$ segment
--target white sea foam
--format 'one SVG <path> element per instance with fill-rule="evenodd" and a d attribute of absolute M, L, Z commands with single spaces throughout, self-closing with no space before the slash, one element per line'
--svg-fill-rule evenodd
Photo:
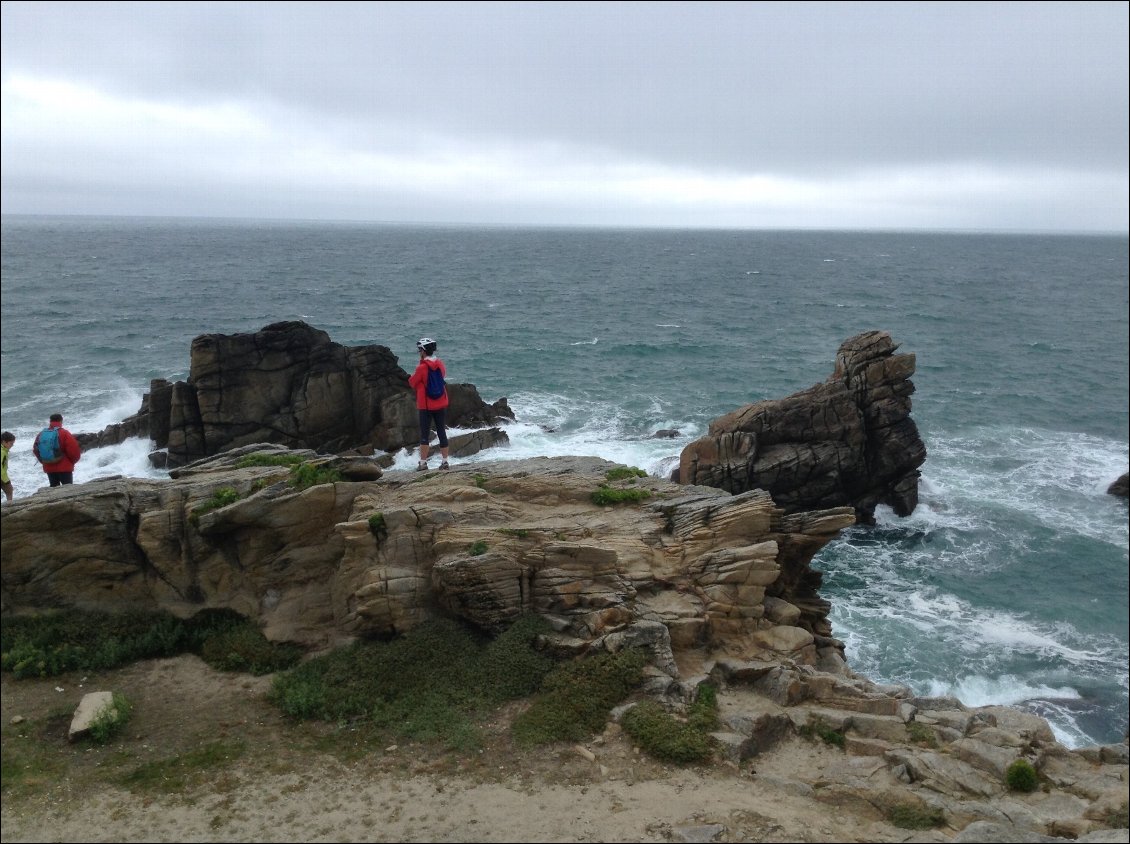
<path fill-rule="evenodd" d="M 931 456 L 924 467 L 954 508 L 984 512 L 1004 509 L 1013 514 L 1020 514 L 1060 533 L 1081 535 L 1124 548 L 1130 541 L 1130 524 L 1124 519 L 1112 520 L 1106 511 L 1119 503 L 1105 492 L 1110 483 L 1122 473 L 1130 459 L 1127 444 L 1084 434 L 1030 429 L 982 429 L 963 436 L 941 439 L 930 444 Z"/>

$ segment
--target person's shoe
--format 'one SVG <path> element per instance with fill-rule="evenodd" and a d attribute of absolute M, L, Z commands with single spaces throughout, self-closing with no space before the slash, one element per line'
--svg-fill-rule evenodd
<path fill-rule="evenodd" d="M 416 468 L 417 471 L 427 471 L 429 467 L 426 461 L 420 460 Z"/>
<path fill-rule="evenodd" d="M 439 468 L 442 470 L 447 470 L 450 468 L 449 464 L 447 460 L 443 460 L 440 465 Z"/>

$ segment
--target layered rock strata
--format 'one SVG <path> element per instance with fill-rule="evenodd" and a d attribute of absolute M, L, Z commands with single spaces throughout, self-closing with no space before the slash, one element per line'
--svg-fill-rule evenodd
<path fill-rule="evenodd" d="M 609 482 L 615 464 L 594 458 L 557 458 L 480 464 L 443 473 L 383 473 L 373 459 L 330 457 L 257 445 L 184 467 L 172 481 L 112 479 L 41 492 L 3 509 L 2 598 L 4 612 L 63 607 L 109 610 L 164 608 L 185 617 L 205 607 L 228 607 L 259 622 L 270 639 L 317 643 L 360 635 L 401 633 L 437 613 L 459 616 L 486 630 L 501 630 L 524 612 L 540 614 L 557 629 L 556 646 L 571 651 L 646 643 L 665 670 L 675 672 L 675 652 L 694 649 L 748 657 L 765 653 L 788 654 L 806 664 L 842 665 L 843 645 L 831 637 L 827 603 L 817 595 L 821 575 L 808 566 L 816 552 L 854 519 L 850 508 L 786 515 L 761 489 L 738 495 L 651 478 Z M 289 455 L 323 469 L 335 469 L 346 479 L 297 490 L 288 483 L 287 466 L 239 466 L 249 451 L 277 459 Z M 603 488 L 628 490 L 644 500 L 607 507 L 592 502 L 593 493 Z M 207 509 L 221 489 L 236 502 Z"/>
<path fill-rule="evenodd" d="M 705 436 L 687 445 L 681 453 L 678 477 L 683 483 L 713 486 L 735 493 L 756 489 L 768 490 L 777 504 L 789 512 L 851 506 L 862 523 L 873 523 L 876 505 L 888 505 L 900 516 L 909 515 L 917 507 L 919 471 L 927 452 L 910 414 L 915 355 L 895 353 L 898 347 L 886 332 L 871 331 L 846 340 L 838 350 L 834 373 L 828 380 L 786 398 L 753 403 L 714 420 Z"/>

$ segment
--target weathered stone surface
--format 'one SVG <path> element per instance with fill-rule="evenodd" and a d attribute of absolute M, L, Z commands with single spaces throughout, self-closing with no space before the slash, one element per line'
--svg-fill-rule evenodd
<path fill-rule="evenodd" d="M 871 523 L 876 505 L 887 504 L 899 515 L 909 515 L 917 505 L 919 471 L 927 451 L 910 416 L 914 355 L 895 355 L 897 347 L 886 332 L 871 331 L 846 340 L 839 349 L 834 373 L 827 381 L 786 398 L 753 403 L 712 421 L 707 435 L 683 448 L 677 477 L 683 483 L 715 486 L 737 494 L 752 489 L 765 489 L 786 512 L 816 511 L 845 506 L 853 507 L 862 522 Z"/>
<path fill-rule="evenodd" d="M 204 334 L 191 343 L 189 379 L 184 382 L 153 381 L 138 413 L 95 434 L 76 434 L 83 449 L 117 443 L 129 437 L 147 437 L 167 453 L 162 464 L 173 468 L 240 446 L 263 442 L 332 453 L 365 446 L 389 452 L 416 445 L 418 433 L 414 392 L 408 387 L 408 375 L 389 348 L 379 345 L 347 347 L 331 341 L 328 334 L 299 321 L 270 324 L 257 332 L 231 335 Z M 475 429 L 514 417 L 504 398 L 488 406 L 473 385 L 449 383 L 448 425 Z M 463 456 L 506 440 L 498 429 L 488 436 L 462 435 L 457 453 Z"/>
<path fill-rule="evenodd" d="M 752 660 L 763 654 L 810 662 L 814 633 L 830 630 L 824 606 L 809 599 L 813 578 L 805 574 L 813 554 L 853 519 L 848 509 L 787 521 L 762 490 L 735 496 L 713 488 L 690 488 L 650 477 L 633 485 L 651 494 L 645 503 L 602 508 L 590 500 L 615 465 L 592 457 L 483 463 L 442 473 L 384 473 L 371 458 L 325 456 L 268 445 L 243 447 L 175 469 L 170 481 L 117 479 L 47 490 L 3 508 L 2 597 L 4 612 L 66 607 L 107 610 L 164 608 L 184 617 L 206 607 L 227 607 L 258 621 L 269 639 L 319 643 L 358 635 L 400 633 L 437 614 L 455 614 L 488 631 L 500 631 L 524 612 L 548 618 L 569 649 L 646 647 L 655 666 L 670 677 L 679 676 L 674 651 L 695 648 L 710 656 Z M 291 455 L 354 479 L 297 490 L 289 484 L 290 466 L 239 466 L 250 452 L 278 460 Z M 770 591 L 798 610 L 793 625 L 775 626 L 764 618 L 764 599 Z M 221 489 L 237 500 L 224 506 L 209 505 Z"/>

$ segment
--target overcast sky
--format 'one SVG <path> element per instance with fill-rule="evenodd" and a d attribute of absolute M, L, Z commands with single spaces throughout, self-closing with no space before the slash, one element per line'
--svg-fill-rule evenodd
<path fill-rule="evenodd" d="M 5 2 L 2 7 L 2 212 L 200 216 L 506 224 L 1128 231 L 1129 44 L 1127 2 L 767 3 L 557 3 Z"/>

